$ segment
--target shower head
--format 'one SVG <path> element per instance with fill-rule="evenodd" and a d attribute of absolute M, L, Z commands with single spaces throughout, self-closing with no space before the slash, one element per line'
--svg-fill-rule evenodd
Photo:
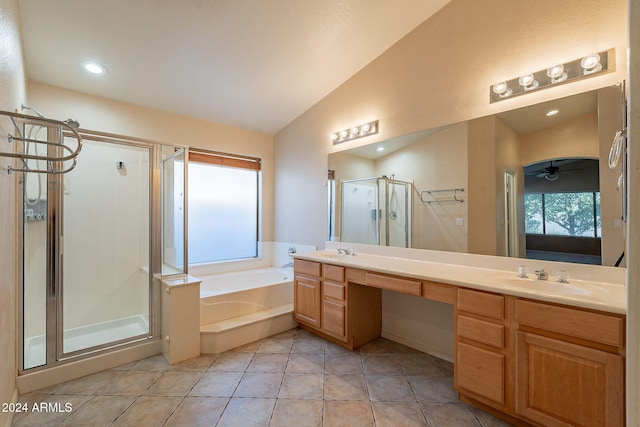
<path fill-rule="evenodd" d="M 72 118 L 68 118 L 70 119 L 65 120 L 64 123 L 71 127 L 76 129 L 80 127 L 80 125 L 78 121 Z"/>

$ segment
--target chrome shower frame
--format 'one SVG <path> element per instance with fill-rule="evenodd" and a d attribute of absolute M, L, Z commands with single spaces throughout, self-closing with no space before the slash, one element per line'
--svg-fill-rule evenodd
<path fill-rule="evenodd" d="M 58 132 L 61 138 L 77 135 L 80 140 L 117 144 L 147 149 L 149 153 L 149 319 L 149 329 L 148 333 L 67 353 L 63 353 L 63 330 L 62 326 L 63 304 L 62 264 L 63 248 L 62 220 L 64 207 L 62 202 L 63 192 L 59 190 L 62 184 L 62 172 L 59 164 L 54 164 L 54 171 L 39 171 L 48 174 L 48 186 L 51 196 L 47 201 L 47 220 L 46 291 L 46 364 L 25 369 L 24 364 L 25 327 L 24 320 L 25 310 L 23 289 L 19 293 L 19 344 L 18 349 L 19 375 L 47 370 L 54 367 L 123 349 L 134 347 L 142 342 L 157 341 L 161 340 L 161 321 L 160 317 L 161 297 L 162 248 L 161 187 L 162 147 L 171 147 L 188 151 L 188 147 L 177 144 L 169 144 L 145 139 L 87 130 L 76 130 L 72 128 L 69 132 Z M 25 220 L 22 203 L 18 200 L 17 207 L 18 229 L 20 233 L 24 233 Z M 24 255 L 21 255 L 18 278 L 20 286 L 24 284 Z M 17 237 L 19 254 L 24 253 L 24 237 Z M 24 186 L 25 181 L 22 176 L 17 183 L 17 187 Z M 18 197 L 24 197 L 24 188 L 18 188 Z M 55 124 L 63 123 L 53 120 L 46 120 Z M 31 170 L 22 170 L 23 173 L 36 172 Z M 186 220 L 184 233 L 186 249 Z M 185 250 L 185 275 L 187 266 Z M 184 191 L 186 196 L 186 185 Z"/>

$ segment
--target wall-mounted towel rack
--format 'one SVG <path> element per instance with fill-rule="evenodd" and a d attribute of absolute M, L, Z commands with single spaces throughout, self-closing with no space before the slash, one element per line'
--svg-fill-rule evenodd
<path fill-rule="evenodd" d="M 0 152 L 0 157 L 16 158 L 22 160 L 23 168 L 14 168 L 10 164 L 7 168 L 9 175 L 14 171 L 59 174 L 71 171 L 76 165 L 78 155 L 82 148 L 82 138 L 76 129 L 67 122 L 36 116 L 4 111 L 0 110 L 0 115 L 9 116 L 14 126 L 16 135 L 8 131 L 6 140 L 10 143 L 17 141 L 27 144 L 34 144 L 46 147 L 47 155 L 38 155 L 36 149 L 36 154 L 31 154 L 23 147 L 13 152 Z M 20 125 L 25 123 L 30 125 L 48 127 L 56 130 L 57 137 L 55 141 L 33 139 L 24 136 Z M 46 162 L 46 168 L 33 168 L 29 166 L 28 160 L 41 161 Z M 64 136 L 70 136 L 76 139 L 75 147 L 67 145 L 64 140 Z"/>
<path fill-rule="evenodd" d="M 456 188 L 452 189 L 432 190 L 425 190 L 420 193 L 420 197 L 422 202 L 430 204 L 433 203 L 454 202 L 458 202 L 463 203 L 465 199 L 458 197 L 458 193 L 464 192 L 464 188 Z M 436 193 L 452 193 L 451 197 L 436 198 L 432 195 Z M 425 199 L 425 194 L 428 194 L 429 199 Z"/>

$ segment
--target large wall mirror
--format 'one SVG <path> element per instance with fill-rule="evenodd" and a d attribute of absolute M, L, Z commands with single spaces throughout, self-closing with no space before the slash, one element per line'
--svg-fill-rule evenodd
<path fill-rule="evenodd" d="M 623 161 L 611 170 L 608 163 L 611 146 L 617 131 L 623 128 L 624 102 L 622 85 L 600 89 L 527 107 L 330 154 L 329 239 L 336 241 L 410 247 L 425 249 L 606 265 L 624 265 L 623 202 L 624 198 Z"/>

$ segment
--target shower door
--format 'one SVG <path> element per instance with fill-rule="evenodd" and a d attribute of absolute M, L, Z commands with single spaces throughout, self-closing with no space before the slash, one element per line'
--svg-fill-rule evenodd
<path fill-rule="evenodd" d="M 111 343 L 149 334 L 150 278 L 149 270 L 150 252 L 149 226 L 150 212 L 150 148 L 86 140 L 80 159 L 74 170 L 62 176 L 62 234 L 63 241 L 61 314 L 62 356 Z"/>
<path fill-rule="evenodd" d="M 412 208 L 411 195 L 412 183 L 384 177 L 352 180 L 345 180 L 341 182 L 341 241 L 346 242 L 401 247 L 411 247 L 411 212 Z"/>
<path fill-rule="evenodd" d="M 151 277 L 157 266 L 152 266 L 150 228 L 153 145 L 149 144 L 83 135 L 84 143 L 77 165 L 72 171 L 64 174 L 48 173 L 44 174 L 24 173 L 22 181 L 24 205 L 22 251 L 23 255 L 22 266 L 22 371 L 34 368 L 51 366 L 90 353 L 152 336 L 153 303 Z M 32 134 L 47 138 L 48 130 L 33 130 Z"/>

